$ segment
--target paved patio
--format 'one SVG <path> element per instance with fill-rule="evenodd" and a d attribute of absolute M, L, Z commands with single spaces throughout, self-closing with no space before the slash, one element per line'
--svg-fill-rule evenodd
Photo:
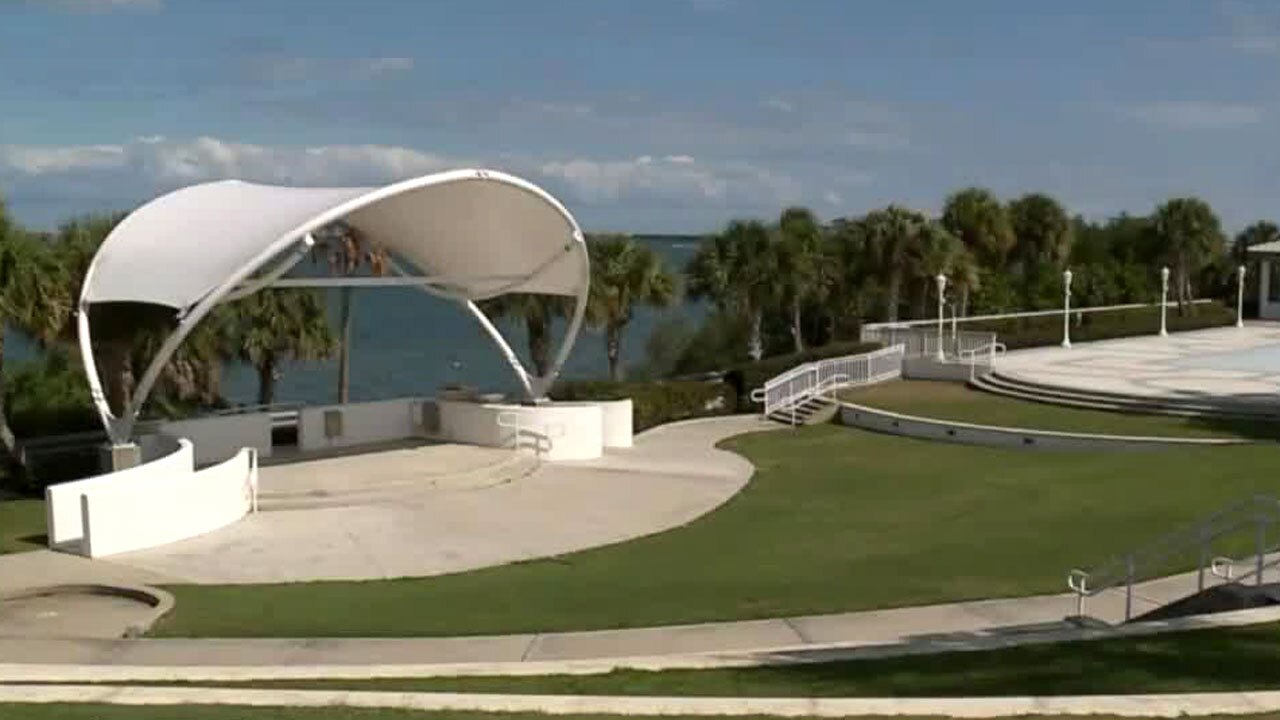
<path fill-rule="evenodd" d="M 633 448 L 613 451 L 596 461 L 548 463 L 513 481 L 487 487 L 424 487 L 425 491 L 336 506 L 264 511 L 208 535 L 154 549 L 112 556 L 110 564 L 173 583 L 265 583 L 336 579 L 375 579 L 439 575 L 553 555 L 618 542 L 680 526 L 718 507 L 744 487 L 754 469 L 744 458 L 714 446 L 719 440 L 745 432 L 781 427 L 750 416 L 673 423 L 639 435 Z M 263 489 L 298 490 L 302 481 L 328 492 L 354 488 L 365 478 L 392 477 L 399 486 L 411 480 L 405 464 L 421 466 L 440 450 L 458 456 L 458 447 L 399 449 L 262 468 Z M 465 464 L 473 472 L 477 462 L 468 455 Z M 0 576 L 4 576 L 4 558 L 0 558 Z"/>
<path fill-rule="evenodd" d="M 1076 344 L 1073 348 L 1049 347 L 1014 351 L 997 360 L 996 368 L 999 373 L 1024 380 L 1064 387 L 1145 396 L 1186 398 L 1231 396 L 1236 399 L 1280 401 L 1280 323 L 1252 323 L 1243 328 L 1229 327 L 1175 333 L 1163 338 L 1155 334 L 1138 337 Z"/>

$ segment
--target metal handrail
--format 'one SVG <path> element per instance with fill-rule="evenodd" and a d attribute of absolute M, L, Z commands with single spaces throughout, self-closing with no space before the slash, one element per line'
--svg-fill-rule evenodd
<path fill-rule="evenodd" d="M 1047 310 L 970 316 L 966 317 L 953 317 L 948 322 L 959 323 L 1047 316 L 1060 316 L 1064 312 L 1061 307 Z M 922 326 L 937 326 L 938 318 L 916 320 L 872 323 L 861 326 L 864 331 L 875 331 L 887 328 L 910 328 Z M 1108 306 L 1100 306 L 1081 308 L 1072 307 L 1069 312 L 1073 314 L 1139 309 L 1151 307 L 1161 307 L 1159 301 L 1150 303 L 1136 303 Z M 1195 299 L 1186 303 L 1193 305 L 1217 302 L 1213 299 Z M 1177 301 L 1166 301 L 1165 307 L 1177 307 Z"/>
<path fill-rule="evenodd" d="M 762 387 L 754 389 L 750 395 L 751 399 L 764 405 L 763 411 L 766 416 L 779 411 L 791 410 L 794 419 L 796 407 L 816 395 L 828 392 L 837 385 L 831 378 L 844 376 L 843 385 L 855 385 L 868 384 L 900 376 L 904 348 L 901 343 L 872 352 L 826 359 L 804 363 L 788 370 L 766 381 Z M 887 368 L 880 367 L 880 363 L 887 363 Z"/>
<path fill-rule="evenodd" d="M 1264 541 L 1266 524 L 1280 523 L 1280 500 L 1267 495 L 1255 495 L 1230 505 L 1198 521 L 1184 525 L 1128 553 L 1115 556 L 1091 571 L 1076 568 L 1069 571 L 1067 577 L 1068 588 L 1077 595 L 1077 615 L 1083 615 L 1085 599 L 1109 590 L 1123 587 L 1126 593 L 1125 620 L 1131 619 L 1135 584 L 1163 563 L 1183 553 L 1196 550 L 1198 557 L 1198 589 L 1204 590 L 1206 569 L 1213 576 L 1222 578 L 1223 564 L 1236 562 L 1222 556 L 1210 558 L 1209 551 L 1213 541 L 1246 527 L 1257 527 L 1257 542 L 1254 571 L 1243 576 L 1228 579 L 1236 583 L 1253 576 L 1260 583 L 1266 569 L 1280 564 L 1280 558 L 1265 563 L 1265 555 L 1280 548 L 1269 549 Z"/>

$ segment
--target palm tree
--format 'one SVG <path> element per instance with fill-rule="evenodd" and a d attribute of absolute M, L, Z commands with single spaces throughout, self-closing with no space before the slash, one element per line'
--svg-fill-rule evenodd
<path fill-rule="evenodd" d="M 1159 242 L 1163 259 L 1173 266 L 1174 286 L 1180 312 L 1185 310 L 1185 304 L 1193 295 L 1191 280 L 1214 254 L 1222 251 L 1225 243 L 1218 218 L 1209 205 L 1201 199 L 1192 198 L 1174 198 L 1159 206 L 1154 213 L 1155 232 Z"/>
<path fill-rule="evenodd" d="M 864 220 L 867 234 L 867 248 L 871 261 L 885 282 L 885 316 L 889 322 L 897 322 L 902 286 L 907 277 L 911 257 L 924 229 L 929 223 L 924 214 L 896 205 L 891 205 L 885 208 L 868 213 Z"/>
<path fill-rule="evenodd" d="M 824 286 L 822 269 L 823 235 L 821 227 L 811 211 L 802 207 L 791 207 L 784 210 L 779 221 L 779 276 L 790 314 L 790 329 L 796 353 L 804 351 L 802 332 L 801 310 L 803 302 L 821 296 Z"/>
<path fill-rule="evenodd" d="M 1280 228 L 1274 223 L 1266 220 L 1253 223 L 1237 234 L 1232 245 L 1231 254 L 1233 261 L 1238 265 L 1246 265 L 1251 263 L 1248 255 L 1248 248 L 1259 244 L 1280 241 Z"/>
<path fill-rule="evenodd" d="M 621 379 L 620 357 L 623 332 L 632 319 L 636 306 L 666 307 L 672 304 L 677 294 L 676 277 L 665 268 L 660 256 L 647 246 L 641 245 L 629 237 L 618 235 L 602 235 L 587 238 L 592 272 L 589 297 L 585 316 L 589 327 L 604 328 L 610 379 L 617 381 Z"/>
<path fill-rule="evenodd" d="M 833 221 L 826 233 L 822 266 L 827 289 L 825 306 L 828 326 L 828 337 L 835 338 L 845 332 L 853 332 L 879 290 L 867 247 L 868 242 L 865 222 L 861 219 L 840 218 Z"/>
<path fill-rule="evenodd" d="M 551 369 L 551 335 L 553 319 L 567 315 L 563 297 L 525 293 L 511 293 L 481 301 L 478 306 L 491 317 L 520 319 L 524 322 L 531 362 L 538 377 L 545 377 Z"/>
<path fill-rule="evenodd" d="M 941 217 L 941 224 L 964 244 L 970 263 L 968 269 L 988 268 L 996 272 L 1002 271 L 1008 254 L 1013 248 L 1016 240 L 1008 213 L 1005 207 L 991 191 L 983 188 L 969 187 L 953 193 L 946 199 Z M 959 283 L 961 314 L 967 316 L 971 296 L 979 287 L 978 274 L 968 277 L 972 282 Z"/>
<path fill-rule="evenodd" d="M 369 241 L 356 228 L 340 220 L 316 232 L 317 247 L 326 251 L 331 275 L 351 277 L 365 265 L 375 277 L 385 275 L 390 260 L 386 249 Z M 347 403 L 349 399 L 350 354 L 353 318 L 352 311 L 354 288 L 346 285 L 340 289 L 340 328 L 338 386 L 338 403 Z"/>
<path fill-rule="evenodd" d="M 1012 201 L 1009 206 L 1009 214 L 1016 238 L 1014 251 L 1024 307 L 1033 308 L 1043 299 L 1041 291 L 1046 284 L 1056 285 L 1058 274 L 1066 267 L 1074 241 L 1074 227 L 1065 209 L 1054 198 L 1038 193 L 1031 193 Z"/>
<path fill-rule="evenodd" d="M 4 205 L 0 201 L 0 440 L 5 456 L 5 463 L 12 472 L 23 473 L 23 466 L 15 437 L 8 423 L 4 403 L 6 391 L 3 366 L 5 328 L 11 327 L 42 341 L 50 340 L 65 324 L 71 313 L 72 302 L 61 269 L 45 243 L 29 235 L 9 221 Z"/>
<path fill-rule="evenodd" d="M 955 192 L 946 198 L 941 216 L 941 224 L 959 239 L 977 258 L 981 264 L 994 270 L 1001 269 L 1009 253 L 1014 247 L 1016 239 L 1008 213 L 1005 207 L 991 191 L 984 188 L 971 187 Z"/>
<path fill-rule="evenodd" d="M 258 378 L 258 404 L 269 405 L 274 401 L 274 390 L 280 364 L 289 360 L 314 360 L 328 358 L 333 351 L 334 341 L 327 319 L 325 306 L 321 294 L 310 290 L 266 289 L 230 304 L 229 331 L 238 350 L 238 358 L 256 368 Z"/>
<path fill-rule="evenodd" d="M 928 316 L 928 298 L 931 290 L 936 288 L 936 276 L 951 274 L 959 255 L 964 251 L 960 240 L 935 221 L 928 221 L 921 227 L 916 241 L 910 249 L 909 265 L 911 274 L 920 288 L 915 315 L 920 319 Z"/>
<path fill-rule="evenodd" d="M 694 299 L 709 298 L 719 310 L 743 318 L 749 327 L 748 356 L 756 362 L 763 356 L 762 324 L 764 310 L 778 295 L 778 254 L 770 230 L 760 221 L 734 220 L 719 234 L 704 240 L 686 270 L 689 294 Z"/>

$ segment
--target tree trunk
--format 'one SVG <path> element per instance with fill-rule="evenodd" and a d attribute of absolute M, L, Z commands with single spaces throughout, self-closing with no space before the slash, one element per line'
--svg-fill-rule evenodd
<path fill-rule="evenodd" d="M 791 332 L 793 336 L 795 353 L 799 353 L 803 352 L 805 348 L 802 333 L 801 302 L 799 294 L 792 298 L 792 307 Z"/>
<path fill-rule="evenodd" d="M 100 380 L 104 386 L 108 406 L 117 417 L 122 417 L 130 401 L 132 381 L 131 364 L 128 349 L 121 344 L 111 343 L 106 346 L 99 360 L 101 371 Z"/>
<path fill-rule="evenodd" d="M 901 273 L 894 273 L 890 275 L 887 289 L 886 304 L 886 314 L 888 322 L 897 322 L 898 318 L 898 308 L 900 296 L 901 278 Z"/>
<path fill-rule="evenodd" d="M 341 309 L 340 313 L 341 331 L 338 386 L 338 403 L 344 404 L 349 401 L 350 350 L 351 344 L 353 288 L 344 286 L 341 290 Z"/>
<path fill-rule="evenodd" d="M 8 422 L 5 398 L 7 390 L 3 373 L 4 347 L 4 323 L 0 322 L 0 442 L 3 446 L 5 456 L 3 464 L 11 475 L 11 479 L 21 479 L 25 472 L 25 466 L 22 455 L 19 450 L 16 439 Z"/>
<path fill-rule="evenodd" d="M 548 319 L 544 316 L 530 314 L 526 319 L 526 326 L 530 356 L 537 377 L 546 377 L 550 368 L 550 329 Z"/>
<path fill-rule="evenodd" d="M 748 354 L 752 361 L 758 362 L 763 357 L 762 324 L 762 310 L 753 308 L 749 313 L 749 325 Z"/>
<path fill-rule="evenodd" d="M 968 315 L 969 298 L 970 294 L 969 288 L 966 284 L 961 291 L 960 314 L 961 317 L 967 317 Z"/>
<path fill-rule="evenodd" d="M 622 380 L 622 369 L 620 363 L 620 351 L 622 331 L 622 326 L 611 325 L 606 328 L 605 337 L 610 379 L 615 382 Z"/>
<path fill-rule="evenodd" d="M 258 403 L 265 406 L 273 403 L 274 397 L 275 370 L 276 364 L 274 354 L 267 354 L 262 359 L 257 368 L 258 374 Z"/>

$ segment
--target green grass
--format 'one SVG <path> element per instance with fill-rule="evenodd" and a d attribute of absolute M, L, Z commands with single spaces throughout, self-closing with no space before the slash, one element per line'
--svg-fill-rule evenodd
<path fill-rule="evenodd" d="M 545 694 L 794 697 L 930 697 L 1176 693 L 1242 691 L 1280 688 L 1280 668 L 1275 661 L 1280 643 L 1280 623 L 1252 627 L 1203 630 L 1167 635 L 1029 646 L 996 650 L 745 669 L 654 671 L 617 671 L 606 674 L 520 677 L 419 678 L 364 680 L 277 681 L 248 683 L 255 687 L 322 688 L 360 690 Z"/>
<path fill-rule="evenodd" d="M 1223 437 L 1280 438 L 1280 424 L 1259 421 L 1130 414 L 1061 406 L 1016 399 L 970 389 L 961 383 L 906 380 L 885 383 L 841 393 L 841 398 L 870 407 L 931 418 L 1005 427 L 1118 435 L 1197 437 Z"/>
<path fill-rule="evenodd" d="M 0 554 L 41 549 L 45 547 L 45 516 L 44 501 L 37 499 L 21 499 L 17 500 L 0 500 Z"/>
<path fill-rule="evenodd" d="M 722 508 L 682 528 L 625 543 L 553 558 L 434 578 L 359 582 L 325 582 L 247 586 L 171 586 L 178 607 L 154 629 L 160 636 L 274 637 L 463 635 L 599 629 L 835 612 L 1064 591 L 1064 574 L 1071 567 L 1088 566 L 1249 494 L 1276 491 L 1280 448 L 1265 445 L 1117 453 L 1059 453 L 932 443 L 829 425 L 738 437 L 725 444 L 753 461 L 759 470 L 747 488 Z"/>

